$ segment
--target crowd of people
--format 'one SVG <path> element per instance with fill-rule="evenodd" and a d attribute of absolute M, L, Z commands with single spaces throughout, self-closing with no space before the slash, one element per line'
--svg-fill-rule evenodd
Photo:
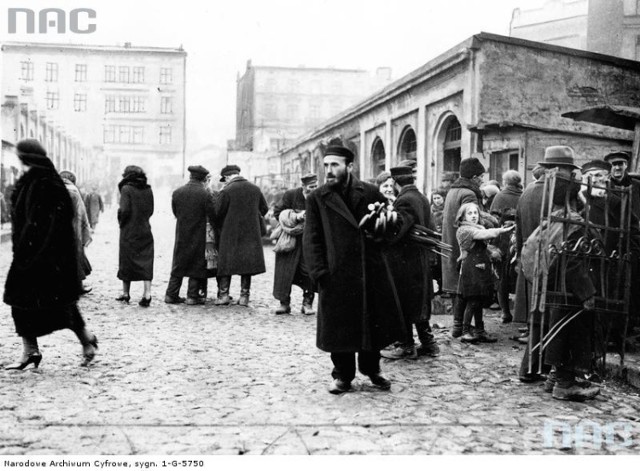
<path fill-rule="evenodd" d="M 533 280 L 525 273 L 538 253 L 541 213 L 563 210 L 571 221 L 593 220 L 594 224 L 621 226 L 620 199 L 606 189 L 631 187 L 632 271 L 635 280 L 638 273 L 640 198 L 640 183 L 628 176 L 629 153 L 615 152 L 578 167 L 572 147 L 550 146 L 533 174 L 536 180 L 523 190 L 522 177 L 515 169 L 504 172 L 501 181 L 482 182 L 487 170 L 477 158 L 462 159 L 457 177 L 447 176 L 428 198 L 416 187 L 416 161 L 407 159 L 370 182 L 360 181 L 354 173 L 354 153 L 348 148 L 334 143 L 326 148 L 323 162 L 325 182 L 321 185 L 316 174 L 303 175 L 300 186 L 273 199 L 272 218 L 277 220 L 273 296 L 279 303 L 274 315 L 292 314 L 291 295 L 294 284 L 302 290 L 301 314 L 317 316 L 317 348 L 330 353 L 333 369 L 329 392 L 339 394 L 349 391 L 357 369 L 377 388 L 388 390 L 392 383 L 380 373 L 380 358 L 395 360 L 439 355 L 440 349 L 431 328 L 432 302 L 437 295 L 452 299 L 452 337 L 467 343 L 494 343 L 498 338 L 485 330 L 483 310 L 496 303 L 502 311 L 502 323 L 529 323 L 520 340 L 527 345 L 518 377 L 527 384 L 545 380 L 545 390 L 561 401 L 593 399 L 600 389 L 583 378 L 593 371 L 594 348 L 590 341 L 595 323 L 595 298 L 598 288 L 593 269 L 576 261 L 548 280 L 566 286 L 568 305 L 539 312 L 532 308 Z M 57 173 L 39 142 L 27 139 L 16 146 L 25 170 L 11 197 L 14 254 L 3 298 L 12 308 L 13 319 L 24 346 L 22 359 L 7 368 L 22 369 L 42 360 L 36 338 L 64 328 L 73 329 L 82 344 L 84 366 L 94 360 L 98 338 L 87 329 L 77 306 L 78 297 L 89 290 L 81 282 L 92 270 L 84 252 L 104 206 L 96 191 L 82 197 L 72 172 Z M 209 278 L 216 278 L 217 290 L 213 304 L 249 306 L 252 276 L 266 272 L 262 242 L 267 231 L 264 217 L 270 208 L 261 189 L 241 176 L 241 168 L 229 164 L 220 171 L 221 190 L 213 190 L 211 173 L 201 165 L 189 166 L 189 181 L 172 193 L 171 206 L 176 222 L 172 269 L 163 302 L 190 306 L 206 304 Z M 129 304 L 131 282 L 143 281 L 142 307 L 151 306 L 154 263 L 154 239 L 149 221 L 154 212 L 154 197 L 143 168 L 127 165 L 118 188 L 120 195 L 117 217 L 120 229 L 118 278 L 122 281 L 122 292 L 115 300 Z M 436 254 L 410 234 L 418 226 L 439 235 L 451 252 Z M 554 231 L 557 246 L 585 235 L 579 229 Z M 553 204 L 542 210 L 545 182 L 553 168 Z M 535 352 L 532 343 L 556 328 L 543 356 Z M 595 233 L 611 251 L 621 237 Z M 230 294 L 233 275 L 241 277 L 237 300 Z M 188 278 L 186 297 L 179 296 L 184 277 Z M 516 296 L 513 315 L 510 306 L 512 293 Z M 372 208 L 386 208 L 372 218 Z M 632 312 L 638 302 L 632 295 Z M 318 293 L 317 312 L 312 306 Z"/>

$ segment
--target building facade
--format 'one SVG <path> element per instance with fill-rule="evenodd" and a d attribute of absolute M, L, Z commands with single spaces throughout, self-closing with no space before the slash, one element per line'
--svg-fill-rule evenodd
<path fill-rule="evenodd" d="M 509 33 L 513 37 L 531 40 L 636 60 L 640 60 L 640 1 L 636 0 L 548 0 L 543 6 L 533 9 L 514 9 Z"/>
<path fill-rule="evenodd" d="M 244 151 L 265 152 L 281 150 L 302 134 L 388 84 L 391 80 L 391 70 L 387 68 L 379 68 L 374 75 L 364 70 L 349 69 L 324 68 L 253 66 L 249 60 L 243 76 L 238 78 L 237 85 L 236 112 L 236 137 L 233 150 Z"/>
<path fill-rule="evenodd" d="M 323 173 L 322 162 L 323 151 L 331 139 L 339 138 L 356 153 L 356 174 L 366 180 L 406 159 L 416 159 L 419 186 L 427 193 L 439 186 L 445 173 L 457 174 L 461 158 L 474 156 L 480 159 L 488 170 L 487 177 L 499 179 L 506 169 L 518 170 L 531 182 L 530 171 L 543 157 L 545 147 L 559 144 L 573 146 L 580 162 L 600 157 L 613 150 L 630 150 L 633 133 L 608 127 L 578 122 L 561 117 L 561 113 L 603 103 L 640 106 L 640 63 L 609 56 L 490 34 L 482 33 L 472 37 L 303 136 L 280 154 L 281 172 L 292 180 L 309 171 Z"/>
<path fill-rule="evenodd" d="M 80 156 L 80 162 L 72 163 L 62 142 L 48 136 L 27 122 L 18 131 L 17 138 L 32 136 L 42 141 L 61 167 L 84 168 L 89 176 L 101 176 L 116 181 L 125 165 L 135 164 L 143 167 L 156 185 L 180 180 L 184 174 L 185 142 L 185 75 L 186 53 L 183 49 L 122 46 L 95 46 L 15 42 L 2 44 L 2 81 L 1 94 L 3 102 L 14 101 L 38 115 L 44 113 L 58 128 L 73 136 L 75 140 L 90 150 L 90 161 L 82 160 L 88 156 Z"/>

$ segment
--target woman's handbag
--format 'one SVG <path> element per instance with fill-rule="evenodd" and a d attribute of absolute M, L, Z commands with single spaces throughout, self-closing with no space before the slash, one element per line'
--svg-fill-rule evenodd
<path fill-rule="evenodd" d="M 277 253 L 283 253 L 290 252 L 294 250 L 296 245 L 296 238 L 287 233 L 288 232 L 283 231 L 280 236 L 273 250 Z"/>

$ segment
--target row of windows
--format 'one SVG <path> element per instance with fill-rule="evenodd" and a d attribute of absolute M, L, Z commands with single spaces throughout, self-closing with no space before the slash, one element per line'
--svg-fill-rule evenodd
<path fill-rule="evenodd" d="M 105 65 L 104 74 L 104 81 L 114 83 L 145 83 L 145 66 L 133 66 L 135 67 L 123 66 Z M 59 74 L 59 63 L 47 62 L 45 68 L 45 82 L 57 82 Z M 34 63 L 30 61 L 21 61 L 21 78 L 26 81 L 34 81 Z M 173 84 L 173 68 L 162 67 L 160 70 L 159 80 L 161 84 Z M 87 82 L 87 64 L 75 64 L 75 82 Z"/>
<path fill-rule="evenodd" d="M 104 127 L 103 140 L 105 144 L 113 143 L 120 144 L 144 144 L 144 126 L 118 125 L 105 125 Z M 158 144 L 172 144 L 172 129 L 170 125 L 163 125 L 159 126 L 158 135 Z"/>
<path fill-rule="evenodd" d="M 146 110 L 146 98 L 142 96 L 131 96 L 107 95 L 105 99 L 105 113 L 144 113 Z M 83 112 L 87 110 L 87 95 L 82 93 L 74 93 L 74 111 L 79 112 Z M 46 104 L 48 110 L 59 109 L 60 97 L 58 92 L 47 92 L 46 97 Z M 161 97 L 161 114 L 173 114 L 173 97 Z"/>
<path fill-rule="evenodd" d="M 282 117 L 278 111 L 278 106 L 274 103 L 266 103 L 264 107 L 264 119 L 277 119 Z M 294 104 L 290 104 L 286 106 L 286 113 L 284 117 L 289 120 L 294 120 L 300 118 L 300 110 L 298 105 Z M 308 108 L 308 113 L 307 118 L 314 119 L 323 117 L 322 108 L 320 104 L 310 104 Z M 329 109 L 329 115 L 327 117 L 335 115 L 343 111 L 344 107 L 340 104 L 333 104 Z"/>
<path fill-rule="evenodd" d="M 270 92 L 283 91 L 289 93 L 299 93 L 303 91 L 303 88 L 300 80 L 291 79 L 286 82 L 271 78 L 266 80 L 264 83 L 264 92 Z M 345 93 L 344 87 L 344 83 L 339 81 L 335 81 L 329 84 L 327 89 L 327 84 L 316 79 L 304 84 L 308 86 L 308 92 L 312 94 L 319 94 L 323 92 L 335 95 L 340 95 Z M 362 94 L 366 92 L 365 87 L 365 83 L 362 81 L 357 81 L 353 86 L 347 88 L 353 88 L 357 93 Z"/>

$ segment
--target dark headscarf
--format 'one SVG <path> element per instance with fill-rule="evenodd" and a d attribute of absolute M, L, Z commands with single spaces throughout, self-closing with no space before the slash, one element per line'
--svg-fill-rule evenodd
<path fill-rule="evenodd" d="M 23 164 L 33 166 L 42 167 L 50 169 L 54 168 L 52 161 L 47 156 L 46 151 L 39 141 L 32 139 L 25 139 L 20 141 L 16 145 L 16 154 Z"/>
<path fill-rule="evenodd" d="M 123 174 L 123 179 L 119 182 L 118 187 L 120 192 L 125 185 L 130 185 L 135 187 L 139 189 L 145 189 L 150 187 L 147 183 L 147 178 L 142 168 L 134 165 L 130 165 L 125 168 Z"/>

